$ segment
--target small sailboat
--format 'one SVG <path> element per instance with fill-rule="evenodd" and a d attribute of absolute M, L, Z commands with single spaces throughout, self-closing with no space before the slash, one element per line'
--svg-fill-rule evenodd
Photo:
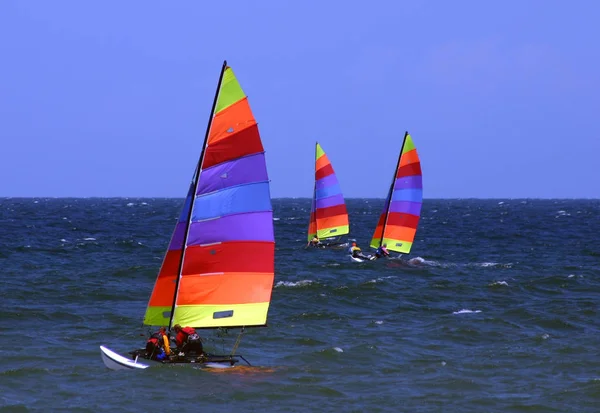
<path fill-rule="evenodd" d="M 143 323 L 150 326 L 168 326 L 169 331 L 176 324 L 197 329 L 240 328 L 240 334 L 229 355 L 179 353 L 160 362 L 165 363 L 191 363 L 212 367 L 232 366 L 244 357 L 235 352 L 246 327 L 266 326 L 267 317 L 274 280 L 274 238 L 273 217 L 265 155 L 257 124 L 245 95 L 232 70 L 225 60 L 221 71 L 202 149 L 181 214 L 175 228 L 149 300 Z M 144 349 L 130 351 L 131 358 L 124 357 L 101 345 L 101 355 L 105 365 L 112 369 L 143 369 L 150 365 L 142 361 L 149 358 Z"/>
<path fill-rule="evenodd" d="M 349 222 L 347 210 L 340 186 L 330 161 L 319 143 L 317 141 L 315 152 L 315 180 L 308 231 L 308 245 L 319 247 L 333 247 L 342 248 L 348 245 L 341 241 L 341 236 L 349 234 Z M 316 235 L 320 242 L 316 245 L 311 242 Z"/>
<path fill-rule="evenodd" d="M 419 156 L 411 136 L 406 131 L 397 164 L 383 210 L 370 243 L 370 247 L 377 248 L 384 246 L 390 251 L 408 254 L 411 250 L 419 222 L 423 197 L 422 174 Z M 362 260 L 351 258 L 355 261 Z"/>

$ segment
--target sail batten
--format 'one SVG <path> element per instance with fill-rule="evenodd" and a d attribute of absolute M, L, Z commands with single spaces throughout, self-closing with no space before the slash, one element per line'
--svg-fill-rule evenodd
<path fill-rule="evenodd" d="M 256 121 L 253 116 L 246 96 L 231 69 L 224 64 L 200 162 L 180 219 L 176 226 L 171 244 L 180 249 L 168 250 L 163 266 L 168 277 L 159 275 L 154 289 L 161 299 L 150 300 L 144 323 L 153 325 L 178 324 L 202 328 L 241 326 L 264 326 L 266 322 L 274 278 L 274 236 L 270 190 L 264 151 Z M 171 292 L 170 305 L 167 300 L 167 286 Z M 179 256 L 179 265 L 174 264 Z"/>
<path fill-rule="evenodd" d="M 349 233 L 349 224 L 347 210 L 340 186 L 330 161 L 322 148 L 320 144 L 316 143 L 315 156 L 315 181 L 308 232 L 308 240 L 310 241 L 315 235 L 320 238 L 335 237 L 345 235 Z"/>
<path fill-rule="evenodd" d="M 383 211 L 378 222 L 371 241 L 370 246 L 376 249 L 385 243 L 388 250 L 404 253 L 410 253 L 420 218 L 423 195 L 422 174 L 419 158 L 412 137 L 406 132 L 391 187 L 385 202 Z"/>

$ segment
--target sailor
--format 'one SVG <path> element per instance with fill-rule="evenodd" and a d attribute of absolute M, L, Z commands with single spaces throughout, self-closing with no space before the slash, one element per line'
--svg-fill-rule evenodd
<path fill-rule="evenodd" d="M 313 239 L 309 242 L 309 245 L 313 247 L 317 247 L 321 245 L 321 243 L 317 235 L 314 235 Z"/>
<path fill-rule="evenodd" d="M 190 352 L 194 352 L 198 354 L 203 354 L 203 348 L 202 341 L 200 337 L 196 332 L 194 328 L 190 327 L 186 327 L 182 328 L 178 323 L 172 328 L 177 334 L 175 338 L 176 345 L 179 351 L 185 353 Z"/>
<path fill-rule="evenodd" d="M 148 340 L 146 346 L 146 350 L 148 357 L 154 360 L 162 360 L 167 358 L 171 354 L 170 349 L 169 340 L 164 327 L 160 327 L 158 331 L 152 334 Z"/>
<path fill-rule="evenodd" d="M 381 258 L 382 257 L 386 257 L 390 255 L 390 254 L 387 249 L 387 244 L 385 243 L 379 247 L 376 251 L 375 255 L 375 259 Z"/>
<path fill-rule="evenodd" d="M 360 248 L 360 247 L 357 246 L 356 242 L 353 242 L 351 247 L 349 251 L 353 258 L 356 258 L 365 260 L 369 260 L 371 258 L 370 257 L 363 254 Z"/>

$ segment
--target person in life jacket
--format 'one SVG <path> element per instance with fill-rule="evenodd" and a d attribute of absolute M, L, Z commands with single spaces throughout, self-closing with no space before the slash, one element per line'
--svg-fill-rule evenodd
<path fill-rule="evenodd" d="M 172 328 L 177 334 L 175 340 L 178 350 L 185 353 L 194 352 L 198 354 L 203 354 L 203 348 L 202 341 L 200 337 L 196 332 L 194 328 L 190 327 L 186 327 L 182 328 L 178 323 Z"/>
<path fill-rule="evenodd" d="M 390 254 L 387 249 L 387 245 L 385 242 L 384 244 L 380 246 L 377 250 L 375 254 L 375 258 L 377 259 L 382 257 L 386 257 L 390 255 Z"/>
<path fill-rule="evenodd" d="M 322 245 L 317 235 L 314 235 L 313 239 L 310 241 L 308 245 L 312 247 L 317 247 Z"/>
<path fill-rule="evenodd" d="M 148 357 L 154 360 L 163 360 L 167 358 L 171 354 L 168 335 L 167 337 L 165 327 L 160 327 L 159 331 L 152 334 L 148 340 L 146 344 L 146 350 Z"/>
<path fill-rule="evenodd" d="M 371 257 L 364 255 L 361 250 L 360 247 L 357 246 L 356 242 L 353 242 L 351 247 L 349 250 L 349 252 L 353 258 L 357 258 L 365 260 L 369 260 L 372 258 Z"/>

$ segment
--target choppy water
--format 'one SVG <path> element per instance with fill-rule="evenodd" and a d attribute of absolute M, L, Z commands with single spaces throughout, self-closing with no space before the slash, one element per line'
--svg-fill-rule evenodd
<path fill-rule="evenodd" d="M 518 412 L 596 412 L 600 410 L 599 306 L 600 294 L 600 200 L 425 200 L 422 220 L 412 254 L 402 260 L 352 263 L 342 251 L 303 250 L 310 200 L 274 200 L 276 223 L 276 277 L 268 328 L 249 329 L 239 349 L 255 366 L 215 372 L 187 367 L 161 366 L 142 371 L 108 371 L 101 362 L 98 346 L 103 343 L 122 353 L 143 344 L 141 319 L 182 201 L 178 199 L 1 199 L 0 204 L 0 263 L 2 267 L 0 358 L 0 411 L 185 411 Z M 352 236 L 366 249 L 383 200 L 349 200 Z M 221 338 L 210 332 L 209 345 L 215 351 L 231 349 L 236 333 Z"/>

